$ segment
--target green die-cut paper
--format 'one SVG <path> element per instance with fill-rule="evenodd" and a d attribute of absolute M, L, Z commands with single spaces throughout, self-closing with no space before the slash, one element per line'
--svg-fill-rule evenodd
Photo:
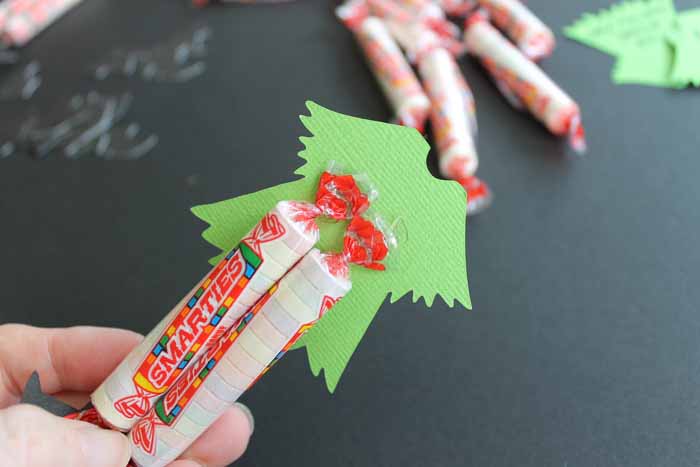
<path fill-rule="evenodd" d="M 612 81 L 617 84 L 637 84 L 662 87 L 677 88 L 685 85 L 674 80 L 671 74 L 674 62 L 674 48 L 671 44 L 664 40 L 642 48 L 631 48 L 619 56 L 611 72 Z"/>
<path fill-rule="evenodd" d="M 617 84 L 640 84 L 654 86 L 677 88 L 687 85 L 688 81 L 680 75 L 688 71 L 681 66 L 678 73 L 672 73 L 680 61 L 677 52 L 678 44 L 668 40 L 676 34 L 678 26 L 678 17 L 672 0 L 633 0 L 619 3 L 596 13 L 586 13 L 575 23 L 565 28 L 564 33 L 568 37 L 616 57 L 617 61 L 611 72 L 611 80 Z M 682 54 L 684 58 L 688 52 Z"/>
<path fill-rule="evenodd" d="M 306 347 L 312 373 L 317 377 L 323 369 L 328 391 L 334 391 L 351 357 L 380 306 L 389 295 L 391 304 L 410 292 L 415 303 L 422 297 L 430 307 L 438 294 L 451 308 L 457 302 L 467 308 L 472 308 L 467 284 L 465 239 L 466 199 L 464 189 L 457 182 L 435 179 L 427 169 L 426 162 L 429 146 L 422 136 L 414 129 L 346 116 L 307 102 L 311 116 L 301 116 L 302 123 L 313 136 L 300 138 L 305 147 L 298 155 L 306 162 L 294 172 L 300 179 L 224 201 L 192 208 L 192 213 L 211 225 L 202 233 L 205 239 L 225 252 L 234 246 L 260 218 L 280 200 L 313 200 L 320 174 L 332 160 L 339 161 L 352 172 L 367 174 L 379 192 L 379 197 L 373 204 L 373 208 L 391 222 L 398 219 L 399 246 L 385 272 L 370 271 L 359 267 L 352 267 L 353 290 L 301 339 L 295 348 Z M 337 251 L 345 226 L 341 223 L 335 224 L 323 223 L 319 249 Z M 211 260 L 214 265 L 225 253 Z"/>
<path fill-rule="evenodd" d="M 596 13 L 586 13 L 577 21 L 564 29 L 564 34 L 569 38 L 614 56 L 619 56 L 631 48 L 643 47 L 665 39 L 667 32 L 675 26 L 676 14 L 673 0 L 633 0 L 614 4 Z"/>

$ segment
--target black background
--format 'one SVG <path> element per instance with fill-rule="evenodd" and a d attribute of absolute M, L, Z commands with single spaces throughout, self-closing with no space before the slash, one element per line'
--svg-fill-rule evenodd
<path fill-rule="evenodd" d="M 581 104 L 590 146 L 588 156 L 578 159 L 527 115 L 511 110 L 476 63 L 462 58 L 462 68 L 476 95 L 479 121 L 480 176 L 492 185 L 496 198 L 492 208 L 468 223 L 468 265 L 474 311 L 451 310 L 438 301 L 431 311 L 406 299 L 380 310 L 333 396 L 309 373 L 305 352 L 293 352 L 245 397 L 258 422 L 249 450 L 237 466 L 333 466 L 696 466 L 700 458 L 700 356 L 697 271 L 700 261 L 698 118 L 700 98 L 695 92 L 612 85 L 608 75 L 614 59 L 560 37 L 557 51 L 543 66 Z M 306 133 L 299 120 L 306 98 L 343 113 L 385 121 L 391 115 L 353 40 L 332 14 L 332 4 L 318 0 L 276 5 L 217 7 L 198 12 L 180 0 L 89 0 L 24 49 L 24 56 L 41 60 L 45 83 L 31 103 L 45 114 L 59 112 L 66 96 L 98 86 L 89 78 L 89 67 L 115 47 L 144 47 L 202 20 L 215 30 L 206 75 L 186 85 L 154 85 L 135 80 L 107 84 L 136 94 L 132 118 L 160 136 L 161 143 L 148 158 L 133 162 L 34 160 L 17 156 L 0 162 L 0 322 L 16 321 L 45 326 L 84 324 L 127 327 L 145 333 L 208 268 L 206 259 L 219 252 L 200 237 L 205 225 L 189 213 L 189 206 L 221 200 L 286 181 L 300 161 L 298 136 Z M 557 32 L 583 12 L 610 4 L 605 0 L 569 2 L 530 0 L 531 7 Z M 2 103 L 0 122 L 4 131 L 21 120 L 23 109 Z M 677 1 L 678 10 L 699 4 Z"/>

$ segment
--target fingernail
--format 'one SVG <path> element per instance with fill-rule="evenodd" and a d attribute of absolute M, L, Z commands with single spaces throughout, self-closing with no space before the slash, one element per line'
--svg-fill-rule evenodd
<path fill-rule="evenodd" d="M 126 437 L 119 432 L 90 427 L 79 429 L 86 466 L 95 467 L 112 467 L 120 465 L 123 466 L 128 463 L 130 456 L 129 446 Z"/>
<path fill-rule="evenodd" d="M 254 417 L 250 409 L 245 405 L 239 402 L 235 403 L 236 408 L 237 407 L 242 411 L 248 420 L 250 428 L 250 434 L 252 435 L 254 431 L 255 426 L 255 422 Z"/>

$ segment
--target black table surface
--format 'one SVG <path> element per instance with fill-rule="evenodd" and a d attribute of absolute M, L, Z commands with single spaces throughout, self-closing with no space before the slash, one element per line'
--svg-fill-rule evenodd
<path fill-rule="evenodd" d="M 700 98 L 694 90 L 675 91 L 637 86 L 614 86 L 608 77 L 614 59 L 561 37 L 560 30 L 583 12 L 610 4 L 605 0 L 566 2 L 531 0 L 532 7 L 559 35 L 558 49 L 542 66 L 581 104 L 589 141 L 589 155 L 579 159 L 527 115 L 511 110 L 478 65 L 465 58 L 460 63 L 478 101 L 480 176 L 492 186 L 496 199 L 491 209 L 468 221 L 468 269 L 474 311 L 451 310 L 439 301 L 430 310 L 407 299 L 380 309 L 333 396 L 308 370 L 305 352 L 293 352 L 243 398 L 256 415 L 256 431 L 239 466 L 332 466 L 697 466 L 700 458 L 700 339 L 700 289 L 697 285 L 700 184 L 697 123 L 700 118 Z M 301 146 L 297 138 L 306 133 L 298 118 L 307 99 L 344 113 L 376 120 L 390 119 L 390 112 L 350 34 L 335 19 L 328 1 L 307 0 L 282 5 L 234 6 L 195 11 L 185 1 L 88 0 L 23 50 L 23 58 L 42 62 L 45 84 L 30 104 L 45 113 L 56 112 L 65 97 L 100 87 L 89 77 L 89 67 L 115 47 L 146 47 L 199 21 L 210 25 L 214 33 L 205 76 L 183 85 L 123 81 L 115 85 L 136 95 L 131 117 L 162 140 L 151 156 L 132 162 L 51 159 L 39 161 L 17 156 L 0 162 L 0 322 L 20 322 L 43 326 L 97 325 L 126 327 L 145 333 L 208 268 L 207 259 L 218 251 L 199 237 L 205 225 L 188 212 L 191 206 L 221 200 L 290 180 Z M 0 110 L 0 126 L 14 125 L 23 113 L 7 103 Z M 679 10 L 699 3 L 677 1 Z"/>

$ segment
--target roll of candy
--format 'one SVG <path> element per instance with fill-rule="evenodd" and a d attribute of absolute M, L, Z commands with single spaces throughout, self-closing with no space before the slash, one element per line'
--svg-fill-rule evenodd
<path fill-rule="evenodd" d="M 480 59 L 485 68 L 489 71 L 500 90 L 513 105 L 526 108 L 554 134 L 559 136 L 568 135 L 571 146 L 579 153 L 585 152 L 585 135 L 581 120 L 579 106 L 535 64 L 510 43 L 500 32 L 493 27 L 482 12 L 477 12 L 466 20 L 464 37 L 467 51 Z"/>
<path fill-rule="evenodd" d="M 146 337 L 91 396 L 92 404 L 103 419 L 114 428 L 124 431 L 129 430 L 176 381 L 191 363 L 195 362 L 245 313 L 301 258 L 312 248 L 320 236 L 314 219 L 322 215 L 338 220 L 349 219 L 367 209 L 369 202 L 350 175 L 334 175 L 324 171 L 320 180 L 315 204 L 290 201 L 279 202 L 221 261 Z"/>
<path fill-rule="evenodd" d="M 471 91 L 456 63 L 454 57 L 439 45 L 439 40 L 432 31 L 416 23 L 409 25 L 390 23 L 394 34 L 404 48 L 416 59 L 420 75 L 431 102 L 430 118 L 434 140 L 437 147 L 440 173 L 447 178 L 458 181 L 467 191 L 467 214 L 475 214 L 487 207 L 492 199 L 491 191 L 486 184 L 475 176 L 478 165 L 478 157 L 475 142 L 477 130 L 475 101 Z"/>
<path fill-rule="evenodd" d="M 349 263 L 355 263 L 377 271 L 384 268 L 380 263 L 388 254 L 386 237 L 369 221 L 357 216 L 349 225 L 345 236 L 343 254 L 325 254 L 314 248 L 275 285 L 260 300 L 199 362 L 189 367 L 183 376 L 132 430 L 129 435 L 133 462 L 140 467 L 162 467 L 175 459 L 248 389 L 278 361 L 285 355 L 286 351 L 350 290 Z"/>
<path fill-rule="evenodd" d="M 549 56 L 553 52 L 556 43 L 554 33 L 519 0 L 478 0 L 480 5 L 490 14 L 491 21 L 511 38 L 525 55 L 532 60 L 536 61 Z"/>
<path fill-rule="evenodd" d="M 370 67 L 392 107 L 400 124 L 413 127 L 422 132 L 430 109 L 430 104 L 414 72 L 387 29 L 382 20 L 376 17 L 370 16 L 364 0 L 347 2 L 336 9 L 337 16 L 352 30 L 366 57 Z"/>
<path fill-rule="evenodd" d="M 18 47 L 24 46 L 32 39 L 61 16 L 83 0 L 6 0 L 0 4 L 0 36 L 7 45 Z"/>
<path fill-rule="evenodd" d="M 475 176 L 478 165 L 478 158 L 475 142 L 477 132 L 475 102 L 472 93 L 454 59 L 446 50 L 439 48 L 419 59 L 419 68 L 432 104 L 430 118 L 433 136 L 437 147 L 440 171 L 444 177 L 458 181 L 467 191 L 467 215 L 474 215 L 489 206 L 492 200 L 492 195 L 489 186 Z"/>
<path fill-rule="evenodd" d="M 202 7 L 207 6 L 213 4 L 263 4 L 286 3 L 293 0 L 193 0 L 192 4 L 198 7 Z"/>

